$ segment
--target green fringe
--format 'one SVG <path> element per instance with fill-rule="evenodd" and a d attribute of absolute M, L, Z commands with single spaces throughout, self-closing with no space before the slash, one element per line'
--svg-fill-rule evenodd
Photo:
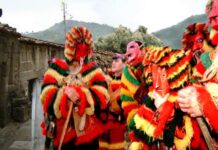
<path fill-rule="evenodd" d="M 95 113 L 98 118 L 100 118 L 100 117 L 101 107 L 100 109 L 101 104 L 99 99 L 96 93 L 90 89 L 89 89 L 96 103 L 95 109 Z"/>
<path fill-rule="evenodd" d="M 205 68 L 207 69 L 211 66 L 212 62 L 209 55 L 211 53 L 208 52 L 203 53 L 200 57 L 200 58 Z"/>
<path fill-rule="evenodd" d="M 89 69 L 88 69 L 82 73 L 82 77 L 83 77 L 87 75 L 91 72 L 97 69 L 98 68 L 100 68 L 96 65 L 94 66 L 93 66 Z"/>
<path fill-rule="evenodd" d="M 162 54 L 164 55 L 158 60 L 154 60 L 157 61 L 156 64 L 160 63 L 167 55 L 168 57 L 168 53 L 172 52 L 170 51 L 171 52 L 166 51 Z M 168 64 L 166 63 L 167 64 L 163 64 L 162 67 Z M 164 48 L 164 49 L 165 50 L 167 47 Z M 162 52 L 161 51 L 161 53 L 162 53 Z"/>
<path fill-rule="evenodd" d="M 95 85 L 99 85 L 105 87 L 107 90 L 108 86 L 106 81 L 95 81 L 91 84 Z"/>
<path fill-rule="evenodd" d="M 52 95 L 52 99 L 48 107 L 47 111 L 49 115 L 51 115 L 55 120 L 56 117 L 54 111 L 54 106 L 53 108 L 54 104 L 57 94 L 58 91 L 56 92 Z"/>
<path fill-rule="evenodd" d="M 147 144 L 150 145 L 154 143 L 155 143 L 155 139 L 154 138 L 149 136 L 142 131 L 141 131 L 137 129 L 136 128 L 135 123 L 133 117 L 130 121 L 128 128 L 129 131 L 132 131 L 130 130 L 134 131 L 136 137 L 140 139 Z"/>
<path fill-rule="evenodd" d="M 53 85 L 59 87 L 57 84 L 49 83 L 44 83 L 41 87 L 41 92 L 42 92 L 44 88 L 50 85 Z"/>
<path fill-rule="evenodd" d="M 121 101 L 134 101 L 134 99 L 132 97 L 124 95 L 121 95 L 120 97 Z"/>
<path fill-rule="evenodd" d="M 171 56 L 176 58 L 174 62 L 170 63 L 169 62 L 169 67 L 173 67 L 174 66 L 182 59 L 186 56 L 184 52 L 183 55 L 181 57 L 173 55 L 174 56 Z M 175 52 L 173 51 L 171 51 L 171 52 Z M 176 49 L 175 51 L 176 52 Z M 177 51 L 178 51 L 178 50 L 177 49 Z"/>
<path fill-rule="evenodd" d="M 133 77 L 131 75 L 128 70 L 128 68 L 126 65 L 123 69 L 123 73 L 124 75 L 130 83 L 131 83 L 138 86 L 140 85 L 139 81 Z"/>
<path fill-rule="evenodd" d="M 156 110 L 156 106 L 154 105 L 154 101 L 147 95 L 143 97 L 143 101 L 142 99 L 144 105 L 146 105 L 146 107 L 147 107 L 153 110 L 153 111 Z"/>
<path fill-rule="evenodd" d="M 49 66 L 49 68 L 51 68 L 58 72 L 60 74 L 64 76 L 67 76 L 68 75 L 67 70 L 64 70 L 58 66 L 58 65 L 54 63 L 50 63 Z"/>
<path fill-rule="evenodd" d="M 175 111 L 174 119 L 166 124 L 166 126 L 164 132 L 163 138 L 164 138 L 163 140 L 166 145 L 166 146 L 171 147 L 174 145 L 174 139 L 176 126 L 181 127 L 183 126 L 183 114 L 184 114 L 181 110 L 177 109 Z"/>
<path fill-rule="evenodd" d="M 182 72 L 177 72 L 179 73 L 175 75 L 171 78 L 167 80 L 170 82 L 172 82 L 179 78 L 188 68 L 188 64 L 183 70 L 180 71 Z"/>

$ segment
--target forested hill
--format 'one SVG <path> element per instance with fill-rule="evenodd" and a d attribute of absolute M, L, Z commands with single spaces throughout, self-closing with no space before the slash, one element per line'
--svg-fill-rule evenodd
<path fill-rule="evenodd" d="M 202 23 L 206 23 L 207 21 L 207 15 L 205 14 L 201 14 L 203 15 L 198 15 L 192 16 L 177 24 L 167 28 L 161 30 L 153 33 L 151 33 L 160 39 L 160 40 L 164 42 L 164 44 L 171 46 L 173 48 L 181 48 L 181 43 L 182 35 L 185 29 L 189 24 L 194 23 L 200 22 Z"/>
<path fill-rule="evenodd" d="M 51 27 L 43 31 L 31 33 L 25 34 L 27 36 L 31 37 L 48 41 L 60 43 L 64 43 L 65 34 L 64 33 L 64 23 L 62 22 L 58 23 L 57 23 Z M 71 20 L 66 20 L 66 31 L 71 30 L 69 29 L 73 26 L 81 26 L 81 25 L 86 27 L 90 30 L 93 35 L 94 42 L 95 40 L 96 42 L 97 38 L 98 38 L 106 35 L 114 31 L 116 29 L 112 27 L 107 25 L 95 23 L 91 23 L 79 21 Z"/>

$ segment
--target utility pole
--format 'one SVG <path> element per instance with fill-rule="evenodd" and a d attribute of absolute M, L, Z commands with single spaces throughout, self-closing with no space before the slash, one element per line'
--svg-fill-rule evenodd
<path fill-rule="evenodd" d="M 2 9 L 0 7 L 0 18 L 2 15 Z"/>
<path fill-rule="evenodd" d="M 63 13 L 63 18 L 64 20 L 63 19 L 64 27 L 64 35 L 66 35 L 66 2 L 65 4 L 64 0 L 61 1 Z"/>

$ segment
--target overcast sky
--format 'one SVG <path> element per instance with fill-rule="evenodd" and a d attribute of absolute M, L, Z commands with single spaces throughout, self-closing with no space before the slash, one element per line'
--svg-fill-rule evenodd
<path fill-rule="evenodd" d="M 133 31 L 140 25 L 142 25 L 148 28 L 148 32 L 153 32 L 173 25 L 193 15 L 200 14 L 204 13 L 205 7 L 207 0 L 65 0 L 67 7 L 68 14 L 67 17 L 68 20 L 72 14 L 74 20 L 89 22 L 94 22 L 102 24 L 107 24 L 114 27 L 121 25 L 125 26 L 129 28 Z M 3 10 L 3 14 L 0 20 L 1 23 L 6 23 L 13 27 L 17 28 L 18 32 L 35 32 L 44 30 L 63 20 L 63 14 L 61 4 L 61 0 L 0 0 L 0 6 Z"/>

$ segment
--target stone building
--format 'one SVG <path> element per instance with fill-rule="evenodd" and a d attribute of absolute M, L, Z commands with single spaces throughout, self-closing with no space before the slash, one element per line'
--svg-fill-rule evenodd
<path fill-rule="evenodd" d="M 11 119 L 22 122 L 30 118 L 31 114 L 31 108 L 32 92 L 35 80 L 40 80 L 43 74 L 47 68 L 48 61 L 52 58 L 56 57 L 63 58 L 63 53 L 64 45 L 59 44 L 40 40 L 32 38 L 26 37 L 17 32 L 16 33 L 16 29 L 11 27 L 6 24 L 0 24 L 0 84 L 1 82 L 0 91 L 0 127 L 4 127 Z M 103 51 L 99 52 L 95 52 L 93 57 L 104 69 L 110 66 L 111 60 L 112 52 L 106 52 Z"/>

